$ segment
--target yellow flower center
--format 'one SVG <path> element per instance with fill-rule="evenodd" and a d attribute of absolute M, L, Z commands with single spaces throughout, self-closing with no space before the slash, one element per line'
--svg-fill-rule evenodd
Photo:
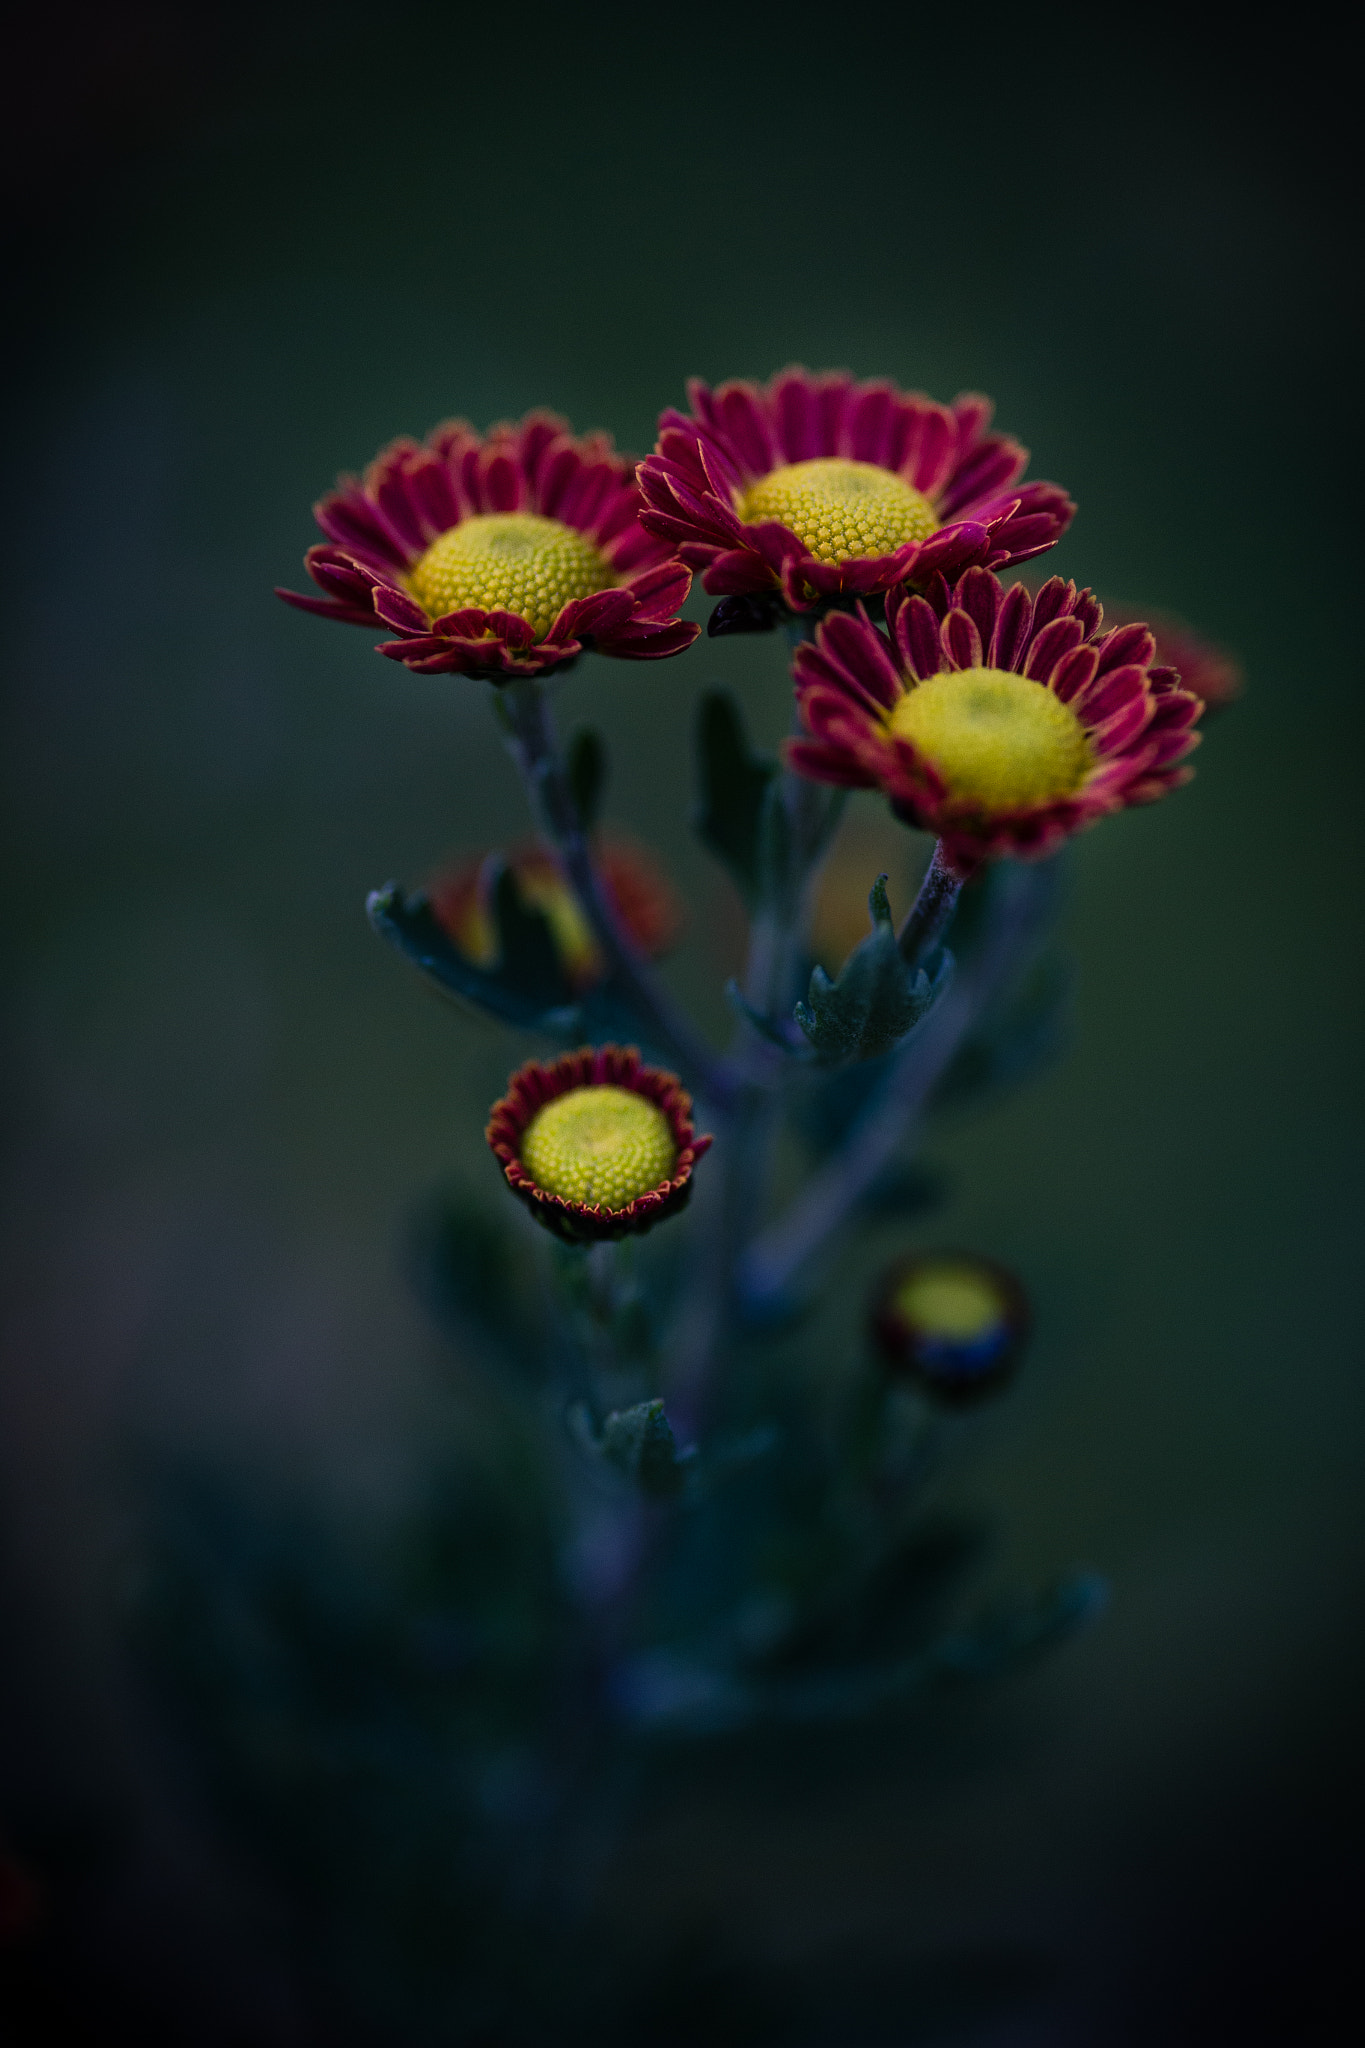
<path fill-rule="evenodd" d="M 533 858 L 513 863 L 518 890 L 524 904 L 542 913 L 547 919 L 555 946 L 571 977 L 583 982 L 594 978 L 600 966 L 600 956 L 593 934 L 576 896 L 558 868 L 549 859 Z M 457 921 L 446 926 L 459 950 L 472 964 L 488 970 L 498 962 L 499 937 L 486 895 L 472 883 L 460 904 Z"/>
<path fill-rule="evenodd" d="M 988 1273 L 967 1262 L 944 1262 L 918 1267 L 908 1275 L 893 1297 L 893 1309 L 919 1332 L 945 1340 L 968 1343 L 980 1338 L 1001 1322 L 1004 1307 L 998 1289 Z"/>
<path fill-rule="evenodd" d="M 938 521 L 928 500 L 893 472 L 873 464 L 839 458 L 815 458 L 776 469 L 742 493 L 735 508 L 745 523 L 776 519 L 796 534 L 811 555 L 828 564 L 889 553 L 907 542 L 925 540 L 937 530 Z"/>
<path fill-rule="evenodd" d="M 467 607 L 507 610 L 527 620 L 542 638 L 566 603 L 610 587 L 616 581 L 610 567 L 593 543 L 576 529 L 541 515 L 520 512 L 472 516 L 440 536 L 406 575 L 406 587 L 433 618 Z"/>
<path fill-rule="evenodd" d="M 987 814 L 1029 809 L 1073 793 L 1081 786 L 1093 762 L 1083 727 L 1073 711 L 1042 684 L 1009 672 L 980 667 L 935 675 L 907 691 L 888 716 L 889 731 L 909 741 L 941 773 L 951 796 L 974 804 Z"/>
<path fill-rule="evenodd" d="M 654 1102 L 630 1090 L 614 1085 L 589 1085 L 572 1090 L 544 1105 L 533 1117 L 520 1144 L 521 1163 L 538 1186 L 569 1201 L 619 1210 L 671 1177 L 678 1153 L 667 1118 Z"/>

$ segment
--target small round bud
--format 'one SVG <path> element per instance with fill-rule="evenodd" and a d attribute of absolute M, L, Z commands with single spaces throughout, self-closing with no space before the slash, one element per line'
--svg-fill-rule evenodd
<path fill-rule="evenodd" d="M 684 1207 L 690 1195 L 692 1170 L 712 1142 L 708 1135 L 696 1135 L 691 1119 L 691 1100 L 674 1073 L 644 1065 L 636 1048 L 608 1045 L 567 1054 L 547 1065 L 531 1060 L 510 1077 L 507 1095 L 494 1105 L 485 1135 L 508 1183 L 539 1223 L 567 1242 L 586 1243 L 641 1233 Z"/>
<path fill-rule="evenodd" d="M 879 1352 L 889 1371 L 916 1379 L 934 1398 L 957 1405 L 999 1389 L 1019 1358 L 1031 1328 L 1029 1301 L 1019 1281 L 1001 1265 L 972 1254 L 941 1250 L 911 1255 L 894 1264 L 882 1278 L 874 1302 L 870 1326 Z"/>

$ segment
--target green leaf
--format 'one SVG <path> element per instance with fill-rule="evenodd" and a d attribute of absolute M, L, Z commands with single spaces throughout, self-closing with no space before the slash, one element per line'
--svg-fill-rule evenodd
<path fill-rule="evenodd" d="M 566 753 L 566 771 L 579 821 L 585 835 L 593 831 L 599 815 L 608 777 L 608 756 L 605 740 L 596 728 L 585 725 L 577 727 L 570 738 Z"/>
<path fill-rule="evenodd" d="M 736 1014 L 744 1018 L 761 1037 L 790 1056 L 796 1053 L 808 1061 L 810 1056 L 805 1046 L 774 1026 L 749 1003 L 735 978 L 731 977 L 724 985 L 723 994 Z"/>
<path fill-rule="evenodd" d="M 490 1205 L 486 1199 L 453 1187 L 435 1191 L 414 1215 L 409 1234 L 408 1257 L 413 1280 L 436 1314 L 466 1331 L 471 1327 L 486 1340 L 482 1355 L 491 1367 L 515 1379 L 536 1378 L 540 1354 L 536 1322 L 537 1294 L 525 1286 L 525 1251 L 512 1237 L 508 1224 L 509 1205 Z"/>
<path fill-rule="evenodd" d="M 458 949 L 436 919 L 424 894 L 405 895 L 395 883 L 370 894 L 366 909 L 374 928 L 442 989 L 511 1024 L 560 1036 L 577 1036 L 583 1029 L 583 1016 L 556 949 L 550 927 L 543 914 L 523 903 L 511 870 L 502 865 L 493 890 L 493 915 L 499 942 L 499 959 L 493 968 L 480 968 Z"/>
<path fill-rule="evenodd" d="M 607 1415 L 601 1434 L 601 1454 L 634 1479 L 646 1493 L 658 1497 L 676 1494 L 683 1484 L 685 1459 L 680 1458 L 662 1400 L 656 1398 Z"/>
<path fill-rule="evenodd" d="M 870 1060 L 892 1049 L 926 1014 L 946 986 L 952 970 L 951 955 L 940 951 L 932 979 L 924 969 L 910 970 L 899 952 L 883 875 L 875 883 L 868 899 L 873 930 L 848 957 L 834 982 L 818 965 L 812 972 L 808 1002 L 796 1005 L 795 1019 L 817 1052 L 827 1059 Z"/>
<path fill-rule="evenodd" d="M 1040 957 L 986 1014 L 963 1044 L 933 1093 L 933 1107 L 958 1104 L 983 1094 L 1001 1092 L 1029 1080 L 1061 1054 L 1068 1037 L 1075 992 L 1075 974 L 1071 960 L 1056 951 Z"/>
<path fill-rule="evenodd" d="M 727 869 L 750 907 L 760 899 L 763 883 L 763 824 L 769 789 L 776 782 L 777 764 L 751 751 L 737 704 L 727 692 L 712 690 L 703 696 L 699 709 L 696 740 L 699 795 L 693 825 L 706 846 Z"/>

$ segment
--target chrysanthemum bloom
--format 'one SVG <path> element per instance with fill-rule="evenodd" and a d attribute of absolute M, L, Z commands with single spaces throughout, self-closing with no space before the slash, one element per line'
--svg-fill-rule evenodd
<path fill-rule="evenodd" d="M 673 546 L 713 595 L 774 592 L 796 613 L 838 598 L 884 591 L 900 581 L 922 584 L 936 571 L 953 577 L 972 564 L 1000 567 L 1026 560 L 1055 543 L 1075 511 L 1071 499 L 1052 483 L 1019 484 L 1028 452 L 1009 437 L 988 432 L 992 406 L 980 395 L 963 394 L 949 408 L 885 382 L 856 383 L 846 372 L 815 375 L 791 367 L 765 386 L 733 381 L 714 391 L 694 380 L 688 387 L 693 416 L 665 411 L 655 452 L 641 463 L 638 477 L 648 503 L 640 523 Z"/>
<path fill-rule="evenodd" d="M 530 1060 L 510 1077 L 507 1095 L 494 1105 L 485 1135 L 511 1186 L 542 1225 L 569 1242 L 589 1242 L 641 1233 L 682 1208 L 690 1196 L 692 1169 L 713 1140 L 694 1134 L 691 1099 L 674 1073 L 644 1065 L 636 1048 L 607 1045 L 566 1054 L 549 1065 Z"/>
<path fill-rule="evenodd" d="M 895 1264 L 882 1279 L 873 1305 L 872 1330 L 882 1360 L 892 1372 L 916 1378 L 926 1390 L 945 1402 L 962 1403 L 999 1386 L 1014 1366 L 1028 1337 L 1031 1320 L 1028 1298 L 1016 1277 L 993 1261 L 954 1251 L 914 1254 Z"/>
<path fill-rule="evenodd" d="M 1201 699 L 1207 712 L 1221 710 L 1241 696 L 1245 686 L 1244 672 L 1237 658 L 1228 650 L 1207 640 L 1184 620 L 1152 609 L 1140 614 L 1136 609 L 1110 602 L 1106 606 L 1106 615 L 1111 623 L 1126 624 L 1143 618 L 1156 638 L 1157 661 L 1177 671 L 1181 686 Z"/>
<path fill-rule="evenodd" d="M 863 614 L 832 613 L 794 657 L 795 692 L 810 739 L 788 743 L 788 759 L 799 772 L 825 782 L 882 789 L 903 821 L 938 834 L 945 858 L 964 876 L 990 856 L 1043 857 L 1069 835 L 1118 809 L 1157 798 L 1191 773 L 1179 765 L 1196 743 L 1200 699 L 1180 687 L 1173 670 L 1155 665 L 1155 637 L 1142 623 L 1101 631 L 1102 608 L 1091 592 L 1054 577 L 1032 597 L 1021 582 L 1006 591 L 994 574 L 974 567 L 952 588 L 936 577 L 926 597 L 900 590 L 887 600 L 887 633 L 880 632 Z"/>
<path fill-rule="evenodd" d="M 648 958 L 660 958 L 674 940 L 682 920 L 681 905 L 665 877 L 644 849 L 622 837 L 604 837 L 597 849 L 597 864 L 604 891 L 639 952 Z M 536 843 L 513 850 L 508 859 L 523 901 L 544 915 L 570 981 L 580 990 L 599 980 L 604 969 L 601 953 L 586 917 L 554 851 Z M 492 885 L 500 857 L 493 855 L 438 874 L 425 890 L 434 916 L 454 944 L 476 967 L 491 968 L 498 959 L 498 937 L 493 914 Z"/>
<path fill-rule="evenodd" d="M 328 618 L 394 632 L 377 650 L 423 674 L 453 671 L 500 680 L 541 674 L 562 666 L 589 647 L 620 658 L 649 659 L 676 654 L 691 644 L 700 628 L 676 617 L 691 584 L 674 548 L 641 528 L 634 461 L 617 454 L 604 434 L 574 439 L 565 421 L 538 411 L 518 425 L 497 424 L 482 438 L 463 420 L 444 424 L 422 444 L 403 438 L 383 451 L 360 480 L 346 479 L 314 508 L 328 543 L 311 548 L 304 560 L 321 597 L 279 590 L 285 601 Z"/>

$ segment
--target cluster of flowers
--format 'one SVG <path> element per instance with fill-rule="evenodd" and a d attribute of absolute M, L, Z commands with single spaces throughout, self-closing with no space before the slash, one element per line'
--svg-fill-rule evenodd
<path fill-rule="evenodd" d="M 279 593 L 299 608 L 385 632 L 378 651 L 420 673 L 455 672 L 505 685 L 559 671 L 585 651 L 650 661 L 684 652 L 701 630 L 678 615 L 696 571 L 711 596 L 749 606 L 748 625 L 800 622 L 792 676 L 805 735 L 787 744 L 787 767 L 817 782 L 882 791 L 900 820 L 937 835 L 942 868 L 961 879 L 995 856 L 1037 860 L 1104 815 L 1157 798 L 1186 779 L 1200 711 L 1237 693 L 1236 668 L 1174 623 L 1106 618 L 1096 596 L 1064 579 L 1004 582 L 1001 574 L 1041 555 L 1064 533 L 1075 507 L 1056 484 L 1023 481 L 1028 451 L 991 427 L 990 402 L 970 393 L 945 406 L 889 384 L 788 369 L 766 384 L 691 385 L 689 412 L 664 412 L 655 451 L 638 464 L 546 412 L 479 434 L 461 420 L 386 448 L 360 479 L 347 478 L 315 510 L 326 540 L 306 556 L 317 594 Z M 550 1229 L 580 1241 L 645 1229 L 681 1205 L 701 1151 L 678 1078 L 615 1046 L 521 1068 L 493 1112 L 487 1136 L 511 1186 Z M 904 1359 L 926 1302 L 953 1301 L 965 1329 L 988 1296 L 1003 1303 L 991 1327 L 1018 1333 L 1017 1304 L 961 1275 L 901 1277 L 880 1318 L 887 1346 Z M 554 853 L 532 847 L 513 858 L 523 892 L 546 912 L 576 986 L 600 972 L 591 933 Z M 661 950 L 676 919 L 664 886 L 627 848 L 604 848 L 603 883 L 642 957 Z M 435 912 L 470 959 L 487 959 L 494 946 L 486 887 L 476 864 L 433 891 Z"/>

